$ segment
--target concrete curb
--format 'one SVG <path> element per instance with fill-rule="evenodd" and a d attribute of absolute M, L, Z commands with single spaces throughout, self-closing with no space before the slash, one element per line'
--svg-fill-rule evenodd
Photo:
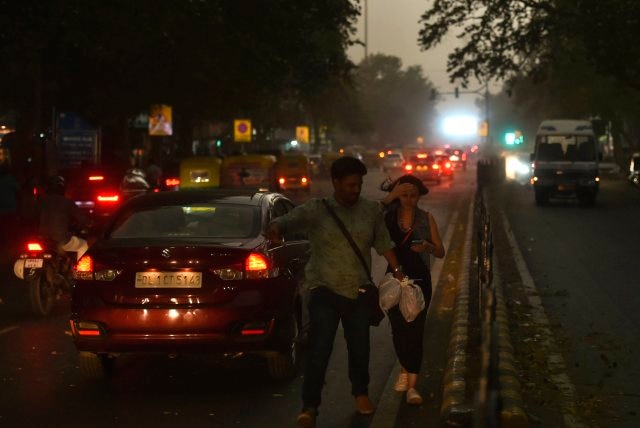
<path fill-rule="evenodd" d="M 469 325 L 469 276 L 473 227 L 467 226 L 465 238 L 465 246 L 461 263 L 451 331 L 447 354 L 448 360 L 443 379 L 443 394 L 440 414 L 442 422 L 447 425 L 464 425 L 469 422 L 473 413 L 473 408 L 466 403 L 467 350 Z M 468 219 L 473 219 L 474 203 L 470 203 Z"/>
<path fill-rule="evenodd" d="M 529 427 L 529 420 L 523 408 L 523 403 L 521 393 L 521 387 L 518 377 L 515 361 L 514 352 L 510 336 L 507 311 L 502 288 L 500 281 L 499 267 L 496 259 L 493 262 L 494 271 L 493 284 L 495 290 L 496 304 L 496 308 L 495 321 L 497 325 L 498 331 L 497 343 L 499 352 L 498 371 L 500 389 L 499 393 L 502 403 L 502 408 L 500 414 L 500 426 L 505 427 Z"/>

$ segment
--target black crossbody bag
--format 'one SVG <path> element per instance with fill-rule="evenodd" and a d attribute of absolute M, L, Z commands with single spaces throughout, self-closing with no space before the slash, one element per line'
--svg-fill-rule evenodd
<path fill-rule="evenodd" d="M 331 215 L 354 251 L 364 269 L 369 282 L 360 288 L 361 298 L 364 298 L 370 310 L 370 315 L 369 324 L 373 326 L 378 326 L 383 319 L 385 315 L 379 304 L 379 289 L 375 286 L 371 277 L 370 270 L 360 250 L 344 224 L 332 208 L 325 199 L 321 199 L 326 208 Z"/>

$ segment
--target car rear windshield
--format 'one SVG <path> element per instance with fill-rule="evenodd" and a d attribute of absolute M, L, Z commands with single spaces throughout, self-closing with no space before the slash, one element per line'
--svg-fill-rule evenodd
<path fill-rule="evenodd" d="M 200 204 L 184 206 L 160 206 L 137 211 L 125 212 L 117 219 L 108 236 L 115 239 L 142 238 L 244 239 L 255 237 L 260 233 L 260 211 L 258 207 L 232 204 Z"/>

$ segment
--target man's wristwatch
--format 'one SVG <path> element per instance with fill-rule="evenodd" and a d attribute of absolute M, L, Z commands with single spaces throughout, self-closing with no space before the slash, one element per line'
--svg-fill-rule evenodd
<path fill-rule="evenodd" d="M 395 273 L 401 272 L 403 271 L 402 266 L 398 265 L 397 267 L 393 268 L 392 267 L 392 272 Z"/>

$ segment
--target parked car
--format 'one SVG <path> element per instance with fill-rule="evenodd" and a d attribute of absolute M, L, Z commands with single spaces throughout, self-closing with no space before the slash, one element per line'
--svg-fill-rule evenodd
<path fill-rule="evenodd" d="M 434 181 L 438 184 L 440 184 L 442 175 L 442 170 L 438 162 L 432 157 L 425 153 L 418 153 L 418 154 L 411 156 L 407 161 L 404 168 L 406 173 L 410 173 L 423 181 Z"/>
<path fill-rule="evenodd" d="M 395 153 L 386 154 L 382 160 L 382 169 L 384 173 L 389 170 L 398 169 L 402 169 L 404 165 L 405 160 L 402 154 L 394 152 Z"/>
<path fill-rule="evenodd" d="M 278 193 L 241 190 L 206 189 L 151 193 L 131 200 L 118 211 L 104 234 L 78 262 L 73 272 L 75 283 L 72 295 L 70 319 L 74 343 L 79 353 L 79 368 L 89 378 L 102 377 L 111 373 L 117 355 L 132 353 L 162 352 L 172 354 L 195 352 L 230 353 L 257 353 L 267 358 L 268 373 L 274 378 L 289 378 L 295 375 L 299 357 L 298 341 L 301 312 L 300 288 L 309 249 L 308 241 L 297 235 L 286 236 L 285 244 L 273 248 L 262 234 L 270 220 L 289 211 L 294 207 L 291 201 Z"/>

